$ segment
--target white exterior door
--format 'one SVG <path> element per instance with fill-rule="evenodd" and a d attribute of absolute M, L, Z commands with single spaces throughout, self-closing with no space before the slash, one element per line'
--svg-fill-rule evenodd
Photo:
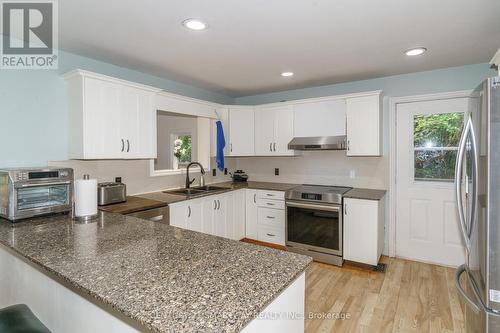
<path fill-rule="evenodd" d="M 460 137 L 464 114 L 467 110 L 468 98 L 446 99 L 398 104 L 396 109 L 397 123 L 397 168 L 396 182 L 397 186 L 396 203 L 396 256 L 427 262 L 453 266 L 464 263 L 464 249 L 459 231 L 459 224 L 456 209 L 454 189 L 454 173 L 457 148 Z"/>

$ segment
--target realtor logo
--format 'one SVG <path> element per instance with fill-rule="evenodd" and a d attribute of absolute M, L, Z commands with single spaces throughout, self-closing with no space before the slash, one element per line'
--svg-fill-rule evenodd
<path fill-rule="evenodd" d="M 47 0 L 43 1 L 3 1 L 1 4 L 2 32 L 1 55 L 0 68 L 5 69 L 57 69 L 58 62 L 57 45 L 57 3 L 53 0 Z"/>

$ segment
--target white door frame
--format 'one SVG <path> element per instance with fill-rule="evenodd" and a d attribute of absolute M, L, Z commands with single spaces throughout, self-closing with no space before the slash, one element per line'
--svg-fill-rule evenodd
<path fill-rule="evenodd" d="M 391 97 L 389 100 L 389 136 L 390 146 L 389 159 L 390 163 L 389 170 L 389 194 L 389 226 L 388 234 L 389 238 L 388 243 L 388 253 L 390 257 L 396 257 L 396 219 L 397 189 L 396 185 L 397 169 L 396 165 L 397 159 L 397 147 L 396 143 L 397 123 L 397 118 L 396 113 L 398 104 L 425 101 L 440 100 L 465 97 L 469 96 L 472 90 L 462 90 L 464 91 L 446 92 L 440 93 L 419 95 L 396 97 Z"/>

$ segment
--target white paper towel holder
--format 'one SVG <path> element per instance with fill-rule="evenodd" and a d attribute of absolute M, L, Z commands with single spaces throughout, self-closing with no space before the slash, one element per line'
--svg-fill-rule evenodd
<path fill-rule="evenodd" d="M 94 221 L 92 220 L 96 220 L 99 216 L 99 212 L 96 213 L 98 214 L 83 216 L 75 216 L 75 200 L 73 200 L 72 211 L 72 219 L 79 223 L 89 223 Z M 86 180 L 90 179 L 90 176 L 88 174 L 84 174 L 83 177 L 84 180 Z"/>

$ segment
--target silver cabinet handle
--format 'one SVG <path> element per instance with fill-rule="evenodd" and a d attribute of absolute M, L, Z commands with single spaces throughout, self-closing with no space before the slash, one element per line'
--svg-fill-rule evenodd
<path fill-rule="evenodd" d="M 188 219 L 191 215 L 191 208 L 192 207 L 188 206 Z"/>
<path fill-rule="evenodd" d="M 218 204 L 218 210 L 220 210 L 221 204 L 219 200 L 217 200 Z"/>
<path fill-rule="evenodd" d="M 216 210 L 217 206 L 216 200 L 213 200 L 214 204 L 214 208 L 212 209 Z"/>
<path fill-rule="evenodd" d="M 271 237 L 275 237 L 276 235 L 268 233 L 266 233 L 266 235 Z"/>
<path fill-rule="evenodd" d="M 256 193 L 254 193 L 253 200 L 256 205 Z"/>
<path fill-rule="evenodd" d="M 266 194 L 266 196 L 270 197 L 274 197 L 276 195 L 272 194 L 268 194 L 270 193 Z"/>
<path fill-rule="evenodd" d="M 266 216 L 266 218 L 271 219 L 275 219 L 275 217 L 273 216 Z"/>
<path fill-rule="evenodd" d="M 271 203 L 265 203 L 269 206 L 275 206 L 275 204 Z"/>
<path fill-rule="evenodd" d="M 466 268 L 465 269 L 465 264 L 464 264 L 460 266 L 456 269 L 455 276 L 454 283 L 455 281 L 455 286 L 458 291 L 464 299 L 471 307 L 475 313 L 479 313 L 481 311 L 480 310 L 479 306 L 474 303 L 468 296 L 462 288 L 460 284 L 460 277 L 463 272 L 465 272 Z"/>
<path fill-rule="evenodd" d="M 344 204 L 344 215 L 347 215 L 347 204 Z"/>
<path fill-rule="evenodd" d="M 270 145 L 269 150 L 272 151 L 272 143 L 270 143 Z"/>
<path fill-rule="evenodd" d="M 125 144 L 124 139 L 121 139 L 121 152 L 125 152 L 124 151 Z"/>
<path fill-rule="evenodd" d="M 350 140 L 347 140 L 347 149 L 349 152 L 350 148 Z"/>
<path fill-rule="evenodd" d="M 276 143 L 273 143 L 273 149 L 275 153 L 276 150 Z"/>
<path fill-rule="evenodd" d="M 230 147 L 230 152 L 234 151 L 233 150 L 233 145 L 231 142 Z"/>
<path fill-rule="evenodd" d="M 130 144 L 129 139 L 125 140 L 127 141 L 127 152 L 131 151 L 130 150 Z"/>

